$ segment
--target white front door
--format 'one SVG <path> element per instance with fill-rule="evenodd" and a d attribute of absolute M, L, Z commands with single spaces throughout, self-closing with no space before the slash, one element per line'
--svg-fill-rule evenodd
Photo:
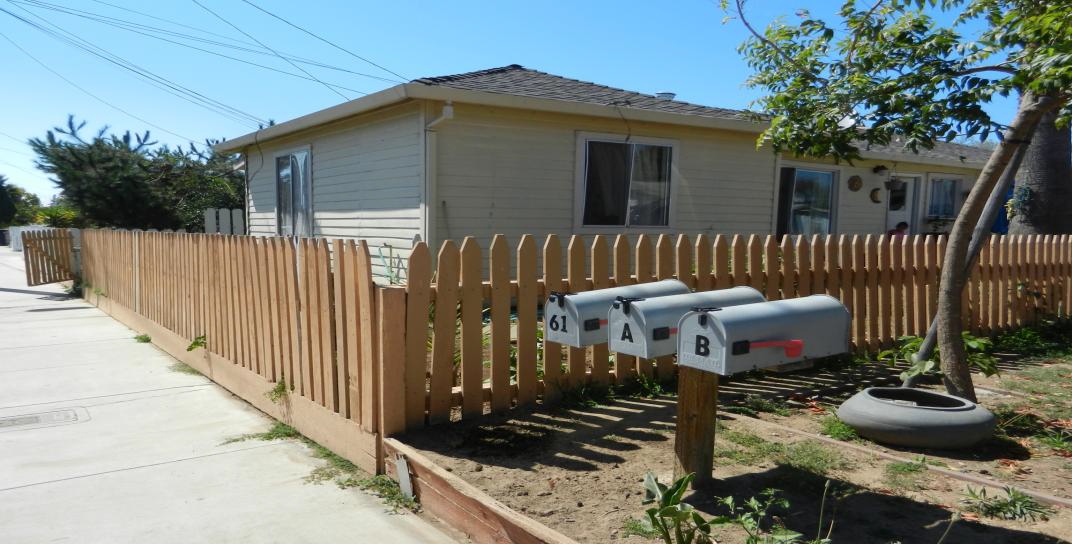
<path fill-rule="evenodd" d="M 887 231 L 895 229 L 899 223 L 903 222 L 909 225 L 907 233 L 911 234 L 917 232 L 916 217 L 916 197 L 919 181 L 919 177 L 907 176 L 891 176 L 890 181 L 890 187 L 888 191 L 886 221 L 886 227 Z"/>

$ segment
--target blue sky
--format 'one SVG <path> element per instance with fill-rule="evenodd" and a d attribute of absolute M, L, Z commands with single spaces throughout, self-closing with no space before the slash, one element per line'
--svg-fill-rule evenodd
<path fill-rule="evenodd" d="M 450 74 L 515 63 L 552 73 L 642 92 L 674 91 L 681 100 L 724 107 L 746 107 L 756 94 L 742 85 L 750 71 L 735 50 L 747 33 L 736 20 L 724 25 L 716 0 L 681 0 L 674 2 L 605 1 L 503 2 L 480 1 L 424 2 L 400 0 L 389 2 L 318 0 L 301 2 L 251 0 L 258 5 L 408 78 Z M 69 113 L 87 121 L 86 135 L 107 124 L 115 131 L 151 131 L 155 140 L 173 145 L 213 138 L 238 136 L 256 128 L 166 93 L 121 68 L 61 42 L 1 11 L 0 32 L 63 77 L 144 121 L 138 120 L 84 94 L 0 37 L 4 76 L 0 92 L 0 173 L 48 201 L 56 191 L 46 176 L 35 169 L 26 138 L 43 136 L 50 127 L 64 124 Z M 243 64 L 80 17 L 45 9 L 23 0 L 0 0 L 1 8 L 58 32 L 52 25 L 198 93 L 259 118 L 282 121 L 339 103 L 344 99 L 318 83 Z M 77 10 L 231 43 L 252 41 L 191 1 L 137 2 L 130 0 L 42 0 Z M 237 0 L 201 0 L 203 4 L 272 49 L 348 70 L 395 80 L 394 76 L 317 40 Z M 751 19 L 764 24 L 780 14 L 792 18 L 797 8 L 808 8 L 816 17 L 830 14 L 840 3 L 814 0 L 793 2 L 751 1 Z M 318 78 L 353 90 L 339 90 L 352 99 L 391 86 L 391 82 L 332 69 L 303 66 Z M 300 71 L 270 53 L 261 55 L 198 45 L 295 74 Z M 1011 119 L 1013 104 L 1006 100 L 989 108 L 999 121 Z M 120 8 L 134 9 L 167 21 L 155 20 Z M 168 134 L 145 123 L 149 122 L 181 136 Z"/>

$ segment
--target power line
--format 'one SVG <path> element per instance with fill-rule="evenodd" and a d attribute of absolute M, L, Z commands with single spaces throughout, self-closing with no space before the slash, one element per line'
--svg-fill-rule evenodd
<path fill-rule="evenodd" d="M 253 62 L 247 60 L 173 40 L 124 26 L 97 19 L 91 16 L 82 15 L 75 13 L 70 13 L 64 10 L 41 5 L 37 2 L 29 2 L 30 5 L 44 9 L 48 9 L 61 12 L 95 21 L 138 34 L 169 43 L 221 57 L 267 70 L 311 81 L 314 79 L 302 75 L 273 67 Z M 329 85 L 364 95 L 366 92 L 353 89 L 337 84 L 331 83 Z M 17 0 L 9 0 L 18 3 L 24 3 Z"/>
<path fill-rule="evenodd" d="M 169 35 L 173 37 L 260 55 L 274 56 L 272 52 L 248 47 L 257 45 L 255 44 L 223 36 L 239 45 L 218 41 L 123 19 L 71 8 L 38 0 L 8 0 L 13 3 L 28 5 L 90 20 L 103 24 L 144 35 L 172 43 L 178 43 L 149 33 L 157 33 Z M 397 84 L 399 80 L 356 71 L 283 52 L 279 52 L 291 60 L 304 64 Z M 205 30 L 145 14 L 134 10 L 127 10 L 149 17 L 217 36 L 221 35 Z M 207 51 L 187 44 L 178 44 L 200 50 Z M 214 52 L 206 51 L 229 58 L 234 58 Z M 234 59 L 243 62 L 250 62 L 243 59 Z M 104 5 L 112 5 L 103 1 Z"/>
<path fill-rule="evenodd" d="M 284 23 L 309 35 L 371 65 L 381 69 L 405 81 L 409 79 L 389 69 L 374 62 L 328 40 L 267 10 L 248 0 L 242 0 L 242 1 L 260 11 Z"/>
<path fill-rule="evenodd" d="M 131 113 L 120 107 L 98 96 L 77 84 L 49 66 L 20 46 L 13 40 L 1 32 L 0 36 L 6 40 L 25 55 L 42 67 L 51 73 L 92 98 L 130 117 L 171 135 L 184 139 L 192 143 L 195 140 L 169 130 Z"/>
<path fill-rule="evenodd" d="M 133 73 L 164 91 L 226 117 L 249 126 L 256 126 L 266 124 L 265 120 L 211 98 L 162 76 L 154 73 L 87 41 L 23 8 L 16 6 L 31 16 L 39 19 L 49 26 L 58 30 L 60 34 L 3 8 L 0 10 L 56 39 Z"/>
<path fill-rule="evenodd" d="M 223 22 L 249 38 L 255 41 L 263 47 L 273 52 L 277 56 L 323 85 L 326 88 L 343 98 L 345 100 L 349 102 L 350 98 L 331 86 L 319 79 L 311 73 L 306 70 L 257 39 L 244 31 L 197 0 L 191 0 L 191 1 Z"/>
<path fill-rule="evenodd" d="M 37 176 L 42 174 L 39 172 L 33 172 L 26 169 L 13 163 L 4 160 L 0 160 L 0 164 L 3 164 L 9 167 L 14 168 L 28 174 Z"/>
<path fill-rule="evenodd" d="M 34 155 L 30 153 L 12 148 L 0 146 L 0 151 L 5 151 L 22 155 L 27 157 L 34 158 Z"/>
<path fill-rule="evenodd" d="M 26 141 L 20 139 L 7 133 L 0 131 L 0 136 L 3 136 L 8 138 L 16 142 L 21 144 L 26 145 Z"/>

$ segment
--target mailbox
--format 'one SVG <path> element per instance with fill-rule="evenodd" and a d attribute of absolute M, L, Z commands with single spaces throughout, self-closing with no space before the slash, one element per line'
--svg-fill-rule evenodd
<path fill-rule="evenodd" d="M 702 308 L 684 315 L 679 322 L 678 361 L 680 365 L 725 375 L 849 352 L 850 315 L 845 307 L 835 298 L 825 295 L 814 295 L 800 298 L 735 306 L 715 310 Z"/>
<path fill-rule="evenodd" d="M 760 292 L 750 287 L 736 287 L 728 289 L 682 294 L 641 300 L 619 297 L 613 304 L 608 314 L 609 340 L 610 350 L 644 358 L 652 358 L 677 353 L 678 324 L 682 316 L 693 309 L 702 308 L 711 309 L 763 302 L 765 298 Z"/>
<path fill-rule="evenodd" d="M 686 293 L 690 290 L 685 284 L 677 280 L 662 280 L 662 281 L 576 293 L 551 293 L 544 307 L 544 337 L 546 341 L 559 343 L 574 347 L 583 347 L 607 342 L 607 322 L 608 310 L 618 297 L 633 299 L 652 298 Z"/>

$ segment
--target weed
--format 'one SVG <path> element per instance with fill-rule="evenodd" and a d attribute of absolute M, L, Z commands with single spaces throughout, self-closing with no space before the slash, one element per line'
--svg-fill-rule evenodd
<path fill-rule="evenodd" d="M 333 480 L 341 488 L 358 488 L 381 498 L 395 512 L 402 508 L 416 512 L 420 506 L 411 498 L 405 496 L 397 484 L 384 475 L 370 476 L 351 462 L 304 436 L 291 426 L 277 421 L 269 430 L 262 433 L 247 434 L 232 438 L 223 443 L 227 444 L 249 440 L 261 440 L 265 441 L 298 439 L 311 449 L 313 456 L 324 461 L 322 465 L 316 468 L 305 478 L 305 482 L 317 484 Z"/>
<path fill-rule="evenodd" d="M 660 534 L 651 524 L 649 520 L 645 519 L 628 518 L 624 522 L 621 535 L 624 537 L 633 536 L 638 536 L 643 538 L 652 539 L 659 538 Z"/>
<path fill-rule="evenodd" d="M 940 359 L 937 351 L 932 355 L 932 359 L 914 361 L 913 357 L 918 353 L 924 339 L 917 336 L 903 336 L 898 339 L 898 344 L 896 348 L 881 351 L 877 357 L 879 362 L 886 362 L 891 365 L 901 362 L 907 363 L 910 367 L 899 376 L 904 380 L 912 376 L 940 374 Z M 969 365 L 980 371 L 987 377 L 998 373 L 997 361 L 990 353 L 993 347 L 992 343 L 989 339 L 976 337 L 967 332 L 963 332 L 962 337 Z"/>
<path fill-rule="evenodd" d="M 140 334 L 134 337 L 134 339 L 139 343 L 150 343 L 152 339 L 149 335 L 145 334 Z"/>
<path fill-rule="evenodd" d="M 250 440 L 259 440 L 266 441 L 292 439 L 302 438 L 302 435 L 295 429 L 289 425 L 279 422 L 275 422 L 273 426 L 267 431 L 260 433 L 246 434 L 231 438 L 223 442 L 223 444 L 228 444 Z"/>
<path fill-rule="evenodd" d="M 911 461 L 907 462 L 895 462 L 887 464 L 884 470 L 884 481 L 889 485 L 894 488 L 918 490 L 922 488 L 921 481 L 921 477 L 927 470 L 925 462 L 920 462 Z"/>
<path fill-rule="evenodd" d="M 847 424 L 842 421 L 835 415 L 831 415 L 823 418 L 820 422 L 822 428 L 821 433 L 835 439 L 845 441 L 855 440 L 859 437 L 855 430 Z"/>
<path fill-rule="evenodd" d="M 99 297 L 100 296 L 106 296 L 104 292 L 101 288 L 97 287 L 93 287 L 93 293 Z"/>
<path fill-rule="evenodd" d="M 665 392 L 661 384 L 653 378 L 649 377 L 642 373 L 636 375 L 636 385 L 639 389 L 638 396 L 649 398 L 653 398 L 663 395 Z"/>
<path fill-rule="evenodd" d="M 691 473 L 675 481 L 670 486 L 662 485 L 652 473 L 648 472 L 644 479 L 645 494 L 643 504 L 654 504 L 655 506 L 646 510 L 647 524 L 667 544 L 686 544 L 694 542 L 698 544 L 710 544 L 714 542 L 710 536 L 710 523 L 706 520 L 688 503 L 681 502 L 681 499 L 696 475 Z"/>
<path fill-rule="evenodd" d="M 1032 326 L 1028 326 L 1003 333 L 996 338 L 995 347 L 1000 351 L 1028 355 L 1042 354 L 1053 348 L 1054 344 L 1046 341 L 1040 331 L 1036 328 Z"/>
<path fill-rule="evenodd" d="M 265 393 L 265 397 L 275 404 L 278 404 L 284 400 L 285 400 L 288 394 L 288 389 L 285 377 L 281 375 L 279 381 L 278 380 L 273 388 Z"/>
<path fill-rule="evenodd" d="M 1036 436 L 1039 442 L 1061 454 L 1067 456 L 1072 456 L 1072 432 L 1066 429 L 1059 429 L 1051 428 L 1045 430 L 1041 436 Z"/>
<path fill-rule="evenodd" d="M 1021 437 L 1034 436 L 1042 433 L 1045 427 L 1044 423 L 1037 415 L 1030 411 L 1008 405 L 1002 405 L 993 410 L 997 421 L 996 426 L 999 433 L 1009 437 Z"/>
<path fill-rule="evenodd" d="M 177 362 L 169 366 L 169 370 L 176 372 L 193 375 L 202 375 L 199 371 L 182 362 Z"/>
<path fill-rule="evenodd" d="M 1039 503 L 1033 498 L 1011 487 L 1004 487 L 1006 497 L 989 497 L 985 488 L 974 489 L 969 485 L 966 490 L 966 497 L 960 501 L 968 511 L 992 518 L 1011 520 L 1027 520 L 1031 521 L 1046 520 L 1053 513 L 1052 509 Z"/>
<path fill-rule="evenodd" d="M 207 344 L 205 335 L 199 335 L 187 346 L 186 351 L 193 351 L 199 348 L 206 348 Z"/>
<path fill-rule="evenodd" d="M 420 511 L 420 506 L 413 498 L 405 496 L 397 483 L 384 474 L 364 477 L 351 476 L 336 482 L 342 488 L 348 488 L 355 487 L 378 497 L 390 507 L 393 512 L 397 512 L 402 509 L 416 512 Z"/>
<path fill-rule="evenodd" d="M 607 387 L 589 384 L 584 384 L 577 387 L 563 390 L 561 400 L 564 406 L 569 407 L 578 407 L 593 408 L 602 405 L 615 398 L 615 390 Z"/>

